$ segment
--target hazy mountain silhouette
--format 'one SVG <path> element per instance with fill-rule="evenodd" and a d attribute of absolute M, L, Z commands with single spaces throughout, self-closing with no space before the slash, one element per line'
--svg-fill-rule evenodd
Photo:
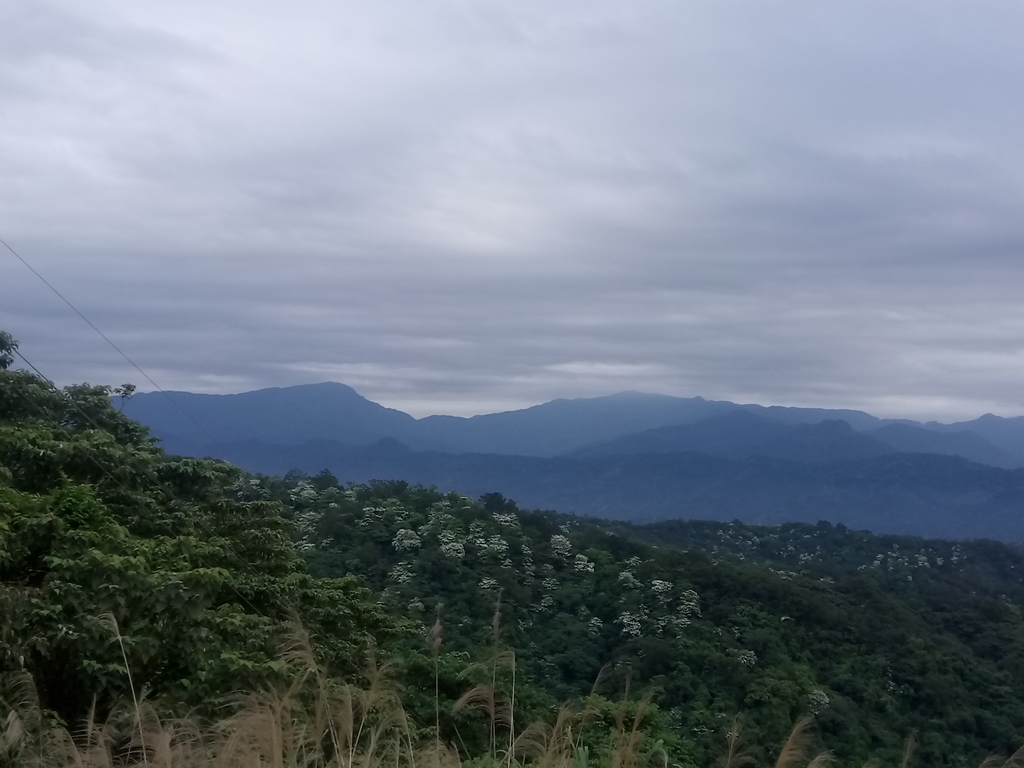
<path fill-rule="evenodd" d="M 977 435 L 969 432 L 936 432 L 902 423 L 890 424 L 864 432 L 857 432 L 843 420 L 828 420 L 813 424 L 786 424 L 756 415 L 752 411 L 740 409 L 692 424 L 663 427 L 621 437 L 575 451 L 570 455 L 578 457 L 695 451 L 726 458 L 762 457 L 807 463 L 857 460 L 899 452 L 931 453 L 962 456 L 972 461 L 1007 468 L 1019 467 L 1022 463 Z"/>
<path fill-rule="evenodd" d="M 692 424 L 664 427 L 626 436 L 575 451 L 571 456 L 582 457 L 660 453 L 698 452 L 726 458 L 741 458 L 759 456 L 792 461 L 817 463 L 868 458 L 893 451 L 881 441 L 855 431 L 846 421 L 830 420 L 814 424 L 786 424 L 756 415 L 748 410 L 736 410 Z"/>
<path fill-rule="evenodd" d="M 379 405 L 363 397 L 350 387 L 335 382 L 283 388 L 272 388 L 231 395 L 216 395 L 181 392 L 135 394 L 124 406 L 124 413 L 150 427 L 154 434 L 164 439 L 198 445 L 220 442 L 253 439 L 274 443 L 295 444 L 318 438 L 338 440 L 351 444 L 369 444 L 385 436 L 406 437 L 417 421 L 406 413 Z"/>
<path fill-rule="evenodd" d="M 436 416 L 422 419 L 373 403 L 342 384 L 322 384 L 221 396 L 172 393 L 173 402 L 159 393 L 137 395 L 126 403 L 125 412 L 150 426 L 169 452 L 222 458 L 255 472 L 281 474 L 295 468 L 311 472 L 329 469 L 342 480 L 401 479 L 476 495 L 496 491 L 529 506 L 630 520 L 654 520 L 681 517 L 768 523 L 825 519 L 875 531 L 933 536 L 1024 539 L 1024 470 L 1008 469 L 1021 461 L 1011 453 L 1024 429 L 1024 420 L 989 416 L 955 425 L 885 421 L 861 412 L 772 407 L 634 393 L 548 403 L 528 409 L 468 418 Z M 978 428 L 1000 440 L 998 447 L 973 430 Z"/>
<path fill-rule="evenodd" d="M 689 435 L 654 437 L 653 451 L 697 450 L 719 455 L 741 456 L 758 429 L 765 431 L 776 425 L 813 425 L 828 421 L 845 421 L 858 433 L 868 433 L 892 449 L 954 454 L 1002 467 L 1024 460 L 1024 419 L 1006 419 L 990 416 L 956 425 L 920 424 L 879 419 L 859 411 L 775 407 L 638 393 L 624 393 L 602 397 L 554 401 L 526 409 L 471 417 L 433 416 L 420 419 L 370 401 L 344 384 L 328 383 L 257 391 L 235 395 L 207 395 L 182 392 L 136 394 L 125 406 L 126 413 L 148 425 L 156 435 L 168 441 L 197 446 L 223 442 L 254 441 L 292 445 L 319 438 L 350 445 L 364 445 L 392 437 L 418 450 L 551 456 L 581 450 L 649 430 L 687 425 L 730 414 L 745 414 L 763 421 L 725 421 Z M 776 430 L 774 440 L 796 440 L 787 450 L 782 446 L 765 454 L 814 461 L 877 455 L 877 445 L 848 434 L 813 431 L 800 438 Z M 818 439 L 823 453 L 800 458 L 801 451 Z M 944 436 L 930 439 L 919 432 L 896 429 L 900 424 Z"/>
<path fill-rule="evenodd" d="M 977 419 L 969 421 L 947 424 L 943 424 L 936 422 L 929 422 L 924 425 L 927 429 L 942 432 L 960 432 L 965 431 L 978 435 L 997 447 L 1018 459 L 1024 460 L 1024 416 L 1005 418 L 989 414 L 985 414 Z"/>
<path fill-rule="evenodd" d="M 975 462 L 1006 468 L 1014 468 L 1024 465 L 1024 460 L 999 447 L 979 434 L 965 429 L 936 431 L 923 427 L 917 427 L 907 424 L 889 424 L 866 434 L 883 442 L 898 452 L 917 452 L 960 456 Z M 1024 423 L 1019 426 L 1024 432 Z"/>

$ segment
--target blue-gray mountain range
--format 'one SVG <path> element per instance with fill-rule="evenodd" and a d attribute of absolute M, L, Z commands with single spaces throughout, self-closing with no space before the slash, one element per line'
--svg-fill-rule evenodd
<path fill-rule="evenodd" d="M 879 419 L 861 411 L 774 407 L 636 393 L 586 399 L 558 400 L 526 409 L 466 418 L 437 415 L 420 419 L 370 401 L 343 384 L 327 383 L 228 395 L 209 395 L 178 392 L 137 394 L 123 406 L 126 413 L 148 425 L 170 452 L 223 458 L 256 473 L 280 474 L 296 469 L 312 473 L 327 469 L 344 481 L 400 479 L 478 495 L 498 491 L 525 506 L 638 521 L 684 517 L 766 523 L 826 520 L 872 531 L 958 538 L 985 537 L 1024 542 L 1024 419 L 991 416 L 954 424 Z"/>

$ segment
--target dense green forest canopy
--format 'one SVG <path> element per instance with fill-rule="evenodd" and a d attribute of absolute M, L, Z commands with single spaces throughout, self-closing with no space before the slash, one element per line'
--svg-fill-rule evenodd
<path fill-rule="evenodd" d="M 0 423 L 0 672 L 30 670 L 44 704 L 71 721 L 82 714 L 96 695 L 102 708 L 128 692 L 124 664 L 109 618 L 119 627 L 131 669 L 150 691 L 195 704 L 245 687 L 259 684 L 283 671 L 278 660 L 280 639 L 293 611 L 300 611 L 328 660 L 342 670 L 359 662 L 370 637 L 387 637 L 390 623 L 357 578 L 313 579 L 290 538 L 292 525 L 279 502 L 238 498 L 249 480 L 241 471 L 220 462 L 168 457 L 153 444 L 146 429 L 111 406 L 109 387 L 74 386 L 58 391 L 34 374 L 12 369 L 14 345 L 9 337 L 0 340 Z"/>
<path fill-rule="evenodd" d="M 1018 550 L 992 542 L 954 542 L 875 536 L 825 524 L 764 527 L 694 521 L 634 527 L 522 509 L 496 493 L 478 499 L 398 482 L 341 485 L 331 473 L 253 476 L 220 462 L 166 456 L 142 427 L 118 412 L 106 387 L 74 386 L 58 391 L 37 375 L 12 369 L 14 348 L 9 336 L 0 346 L 0 677 L 29 672 L 47 707 L 70 722 L 84 713 L 95 695 L 105 708 L 130 694 L 126 668 L 153 699 L 168 707 L 211 707 L 233 692 L 287 680 L 290 662 L 279 653 L 297 616 L 309 631 L 320 661 L 336 675 L 354 675 L 369 648 L 396 663 L 410 717 L 470 755 L 486 754 L 495 732 L 479 709 L 453 706 L 473 684 L 492 691 L 491 704 L 514 701 L 515 722 L 551 719 L 562 702 L 586 697 L 611 718 L 613 700 L 653 696 L 643 724 L 674 766 L 707 766 L 718 760 L 734 717 L 742 716 L 746 740 L 758 761 L 769 761 L 797 719 L 811 714 L 816 741 L 848 764 L 874 758 L 896 764 L 906 736 L 918 733 L 920 765 L 962 765 L 991 753 L 1009 754 L 1024 741 L 1024 560 Z"/>
<path fill-rule="evenodd" d="M 310 568 L 321 575 L 361 572 L 394 613 L 417 618 L 425 629 L 440 612 L 451 648 L 470 650 L 485 643 L 499 592 L 505 642 L 516 648 L 525 674 L 559 699 L 583 693 L 609 664 L 604 686 L 651 688 L 674 733 L 684 734 L 699 764 L 710 759 L 727 723 L 740 712 L 756 742 L 776 743 L 799 714 L 813 713 L 824 742 L 846 759 L 897 753 L 906 734 L 918 731 L 929 764 L 951 764 L 952 756 L 1012 750 L 1024 728 L 1024 637 L 1020 611 L 1022 558 L 1017 551 L 993 542 L 956 543 L 870 535 L 825 525 L 772 528 L 677 521 L 670 528 L 616 527 L 551 513 L 523 511 L 496 494 L 479 501 L 393 482 L 341 488 L 326 474 L 307 478 L 296 473 L 282 480 L 261 479 L 276 497 L 287 498 L 295 512 Z"/>

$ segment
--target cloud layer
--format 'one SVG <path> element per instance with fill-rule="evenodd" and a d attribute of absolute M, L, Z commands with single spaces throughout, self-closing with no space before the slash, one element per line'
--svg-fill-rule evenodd
<path fill-rule="evenodd" d="M 334 379 L 409 412 L 467 414 L 629 389 L 785 404 L 858 407 L 886 416 L 953 418 L 1024 412 L 1024 142 L 1024 49 L 1018 44 L 1024 7 L 1007 1 L 817 2 L 498 2 L 470 0 L 210 4 L 183 2 L 9 3 L 0 10 L 0 234 L 165 387 L 217 392 Z M 0 325 L 16 334 L 32 361 L 59 382 L 138 380 L 138 376 L 13 258 L 0 254 Z"/>

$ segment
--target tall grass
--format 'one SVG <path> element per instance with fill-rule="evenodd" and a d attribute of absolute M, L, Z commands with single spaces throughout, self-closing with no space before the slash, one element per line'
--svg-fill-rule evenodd
<path fill-rule="evenodd" d="M 0 701 L 0 768 L 670 768 L 666 751 L 643 731 L 650 698 L 621 704 L 610 727 L 594 706 L 562 707 L 551 721 L 516 726 L 514 684 L 507 699 L 497 693 L 498 674 L 505 668 L 515 675 L 515 655 L 501 646 L 499 622 L 495 618 L 493 655 L 485 663 L 489 682 L 471 687 L 457 702 L 456 708 L 475 707 L 487 718 L 490 737 L 486 753 L 468 755 L 440 739 L 440 706 L 435 662 L 435 714 L 433 727 L 419 728 L 409 719 L 389 665 L 370 657 L 363 680 L 351 684 L 333 678 L 319 665 L 307 635 L 297 624 L 281 653 L 293 674 L 284 687 L 238 695 L 226 716 L 214 722 L 165 718 L 131 686 L 133 700 L 101 722 L 92 713 L 75 729 L 46 720 L 27 674 L 12 680 L 6 698 Z M 829 752 L 810 757 L 810 719 L 798 721 L 779 752 L 773 768 L 824 768 L 833 761 Z M 717 767 L 738 768 L 757 765 L 744 746 L 739 721 L 729 731 Z M 1024 747 L 1008 760 L 989 758 L 981 768 L 1024 768 Z M 442 641 L 439 619 L 427 639 L 436 663 Z M 900 768 L 914 767 L 914 740 L 909 738 Z"/>

